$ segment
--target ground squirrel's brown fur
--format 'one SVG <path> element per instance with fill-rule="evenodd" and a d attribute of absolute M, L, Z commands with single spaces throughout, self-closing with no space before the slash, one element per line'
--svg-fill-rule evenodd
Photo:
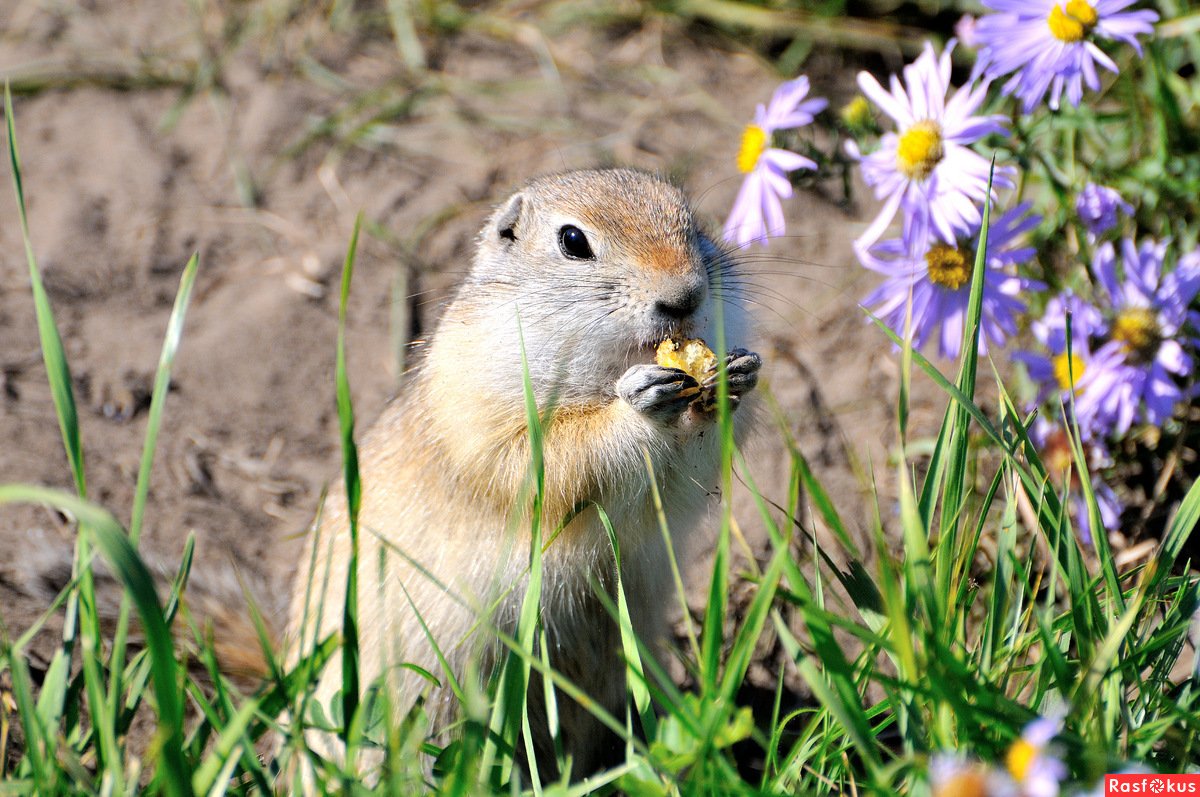
<path fill-rule="evenodd" d="M 486 670 L 498 653 L 491 626 L 513 633 L 525 588 L 530 539 L 527 501 L 520 500 L 531 464 L 522 381 L 522 340 L 539 409 L 554 408 L 544 438 L 545 520 L 551 529 L 573 509 L 588 502 L 604 506 L 621 542 L 623 583 L 636 630 L 645 641 L 661 638 L 671 589 L 667 556 L 649 489 L 646 456 L 653 465 L 676 549 L 685 552 L 690 531 L 707 511 L 717 480 L 719 444 L 711 415 L 679 393 L 696 386 L 689 376 L 653 365 L 653 347 L 667 336 L 704 338 L 713 344 L 715 302 L 723 300 L 728 341 L 746 343 L 746 318 L 726 254 L 701 231 L 681 191 L 651 175 L 629 170 L 577 171 L 534 180 L 495 211 L 480 234 L 473 270 L 442 319 L 402 396 L 389 407 L 360 443 L 363 502 L 360 516 L 359 627 L 363 684 L 385 674 L 401 712 L 424 692 L 435 729 L 454 719 L 455 698 L 397 665 L 409 661 L 445 679 L 417 614 L 437 640 L 457 678 L 465 678 L 473 661 Z M 553 666 L 619 717 L 626 689 L 617 627 L 594 590 L 614 590 L 614 558 L 595 508 L 586 508 L 545 551 L 541 618 Z M 344 493 L 334 488 L 308 540 L 293 592 L 288 636 L 293 658 L 341 627 L 350 541 Z M 610 740 L 586 710 L 560 695 L 559 708 L 564 743 L 578 775 L 603 763 Z M 728 356 L 731 391 L 736 401 L 755 386 L 759 358 L 737 349 Z M 317 698 L 327 705 L 341 683 L 337 661 L 326 667 Z M 542 753 L 550 749 L 544 724 L 536 718 L 543 701 L 531 693 L 535 742 Z M 748 413 L 734 413 L 740 434 Z"/>

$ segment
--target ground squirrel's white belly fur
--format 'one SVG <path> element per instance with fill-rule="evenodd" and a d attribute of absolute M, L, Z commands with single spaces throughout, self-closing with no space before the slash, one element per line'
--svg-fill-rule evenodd
<path fill-rule="evenodd" d="M 688 334 L 714 340 L 713 273 L 726 273 L 731 264 L 698 229 L 679 191 L 644 173 L 619 171 L 562 174 L 533 182 L 496 211 L 484 229 L 472 275 L 446 313 L 404 395 L 384 413 L 360 444 L 363 499 L 360 517 L 359 598 L 361 669 L 364 686 L 386 672 L 398 711 L 405 712 L 423 692 L 435 731 L 455 719 L 456 699 L 399 665 L 408 661 L 440 676 L 442 669 L 417 615 L 424 619 L 457 679 L 466 678 L 472 661 L 487 667 L 498 651 L 490 626 L 514 634 L 529 561 L 529 523 L 519 507 L 530 460 L 521 381 L 522 337 L 538 407 L 558 407 L 544 431 L 545 519 L 550 530 L 573 509 L 590 501 L 605 507 L 622 547 L 622 580 L 636 630 L 647 642 L 662 637 L 674 587 L 647 476 L 646 454 L 654 467 L 676 554 L 685 559 L 697 522 L 710 511 L 717 484 L 720 442 L 712 418 L 678 395 L 691 379 L 652 365 L 651 347 L 667 335 Z M 598 587 L 612 595 L 615 565 L 608 537 L 593 508 L 577 515 L 545 552 L 541 616 L 553 666 L 618 717 L 622 715 L 625 687 L 617 626 L 594 593 Z M 311 538 L 294 588 L 289 634 L 293 656 L 340 628 L 350 547 L 344 495 L 334 488 Z M 607 743 L 596 720 L 566 697 L 558 699 L 563 739 L 578 775 L 604 762 Z M 731 391 L 737 400 L 754 386 L 759 358 L 743 351 L 730 355 Z M 727 339 L 745 343 L 745 317 L 734 292 L 726 291 Z M 318 700 L 327 705 L 340 685 L 340 666 L 332 661 L 320 682 Z M 544 727 L 533 730 L 541 751 L 549 750 Z M 748 421 L 744 407 L 734 414 L 739 436 Z"/>

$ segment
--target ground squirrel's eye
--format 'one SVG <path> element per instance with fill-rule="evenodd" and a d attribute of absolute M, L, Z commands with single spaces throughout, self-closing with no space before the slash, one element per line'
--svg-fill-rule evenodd
<path fill-rule="evenodd" d="M 567 257 L 578 259 L 594 259 L 594 255 L 586 236 L 578 227 L 567 225 L 561 228 L 559 232 L 559 240 L 560 248 Z"/>

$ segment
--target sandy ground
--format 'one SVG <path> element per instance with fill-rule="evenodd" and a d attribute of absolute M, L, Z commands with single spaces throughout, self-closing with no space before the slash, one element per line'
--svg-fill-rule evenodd
<path fill-rule="evenodd" d="M 0 73 L 11 76 L 32 238 L 68 352 L 79 399 L 89 494 L 127 522 L 145 426 L 147 393 L 184 262 L 198 250 L 201 269 L 173 380 L 153 478 L 143 548 L 169 562 L 189 534 L 196 535 L 196 573 L 233 561 L 277 605 L 295 561 L 296 542 L 339 462 L 333 388 L 337 279 L 356 211 L 373 225 L 360 250 L 349 315 L 349 367 L 358 416 L 366 423 L 379 412 L 401 379 L 403 344 L 426 335 L 468 263 L 473 237 L 492 203 L 531 175 L 571 167 L 624 164 L 667 172 L 687 187 L 714 228 L 724 218 L 739 184 L 733 158 L 742 126 L 779 81 L 763 63 L 667 20 L 542 34 L 521 15 L 427 42 L 430 72 L 421 80 L 406 70 L 384 29 L 336 32 L 316 13 L 274 19 L 256 4 L 216 5 L 201 16 L 182 1 L 129 10 L 124 3 L 94 2 L 86 12 L 26 1 L 1 22 Z M 859 534 L 869 528 L 873 508 L 864 488 L 871 467 L 889 495 L 897 371 L 889 346 L 855 306 L 873 282 L 854 262 L 849 243 L 869 218 L 836 205 L 832 186 L 787 203 L 789 235 L 747 266 L 767 294 L 760 317 L 764 373 L 788 427 Z M 0 202 L 0 480 L 71 487 L 38 344 L 14 200 L 6 188 Z M 44 608 L 19 590 L 46 554 L 70 548 L 70 526 L 45 508 L 0 510 L 0 617 L 10 633 L 24 629 Z M 752 448 L 752 475 L 771 500 L 786 505 L 788 466 L 781 433 L 769 423 Z M 847 100 L 854 68 L 835 53 L 818 51 L 807 65 L 818 94 Z M 755 510 L 740 495 L 737 514 L 754 551 L 764 550 Z M 200 62 L 212 79 L 193 94 L 177 84 L 181 66 Z M 777 654 L 766 647 L 753 679 L 769 685 Z M 931 392 L 917 394 L 918 409 L 942 406 Z"/>

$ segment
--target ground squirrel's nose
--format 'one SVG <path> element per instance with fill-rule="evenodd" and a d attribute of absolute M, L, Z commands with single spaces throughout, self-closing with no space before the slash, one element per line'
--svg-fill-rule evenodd
<path fill-rule="evenodd" d="M 675 320 L 685 319 L 697 310 L 703 301 L 706 287 L 703 283 L 691 285 L 681 285 L 678 289 L 663 296 L 655 302 L 655 310 L 660 314 Z"/>

